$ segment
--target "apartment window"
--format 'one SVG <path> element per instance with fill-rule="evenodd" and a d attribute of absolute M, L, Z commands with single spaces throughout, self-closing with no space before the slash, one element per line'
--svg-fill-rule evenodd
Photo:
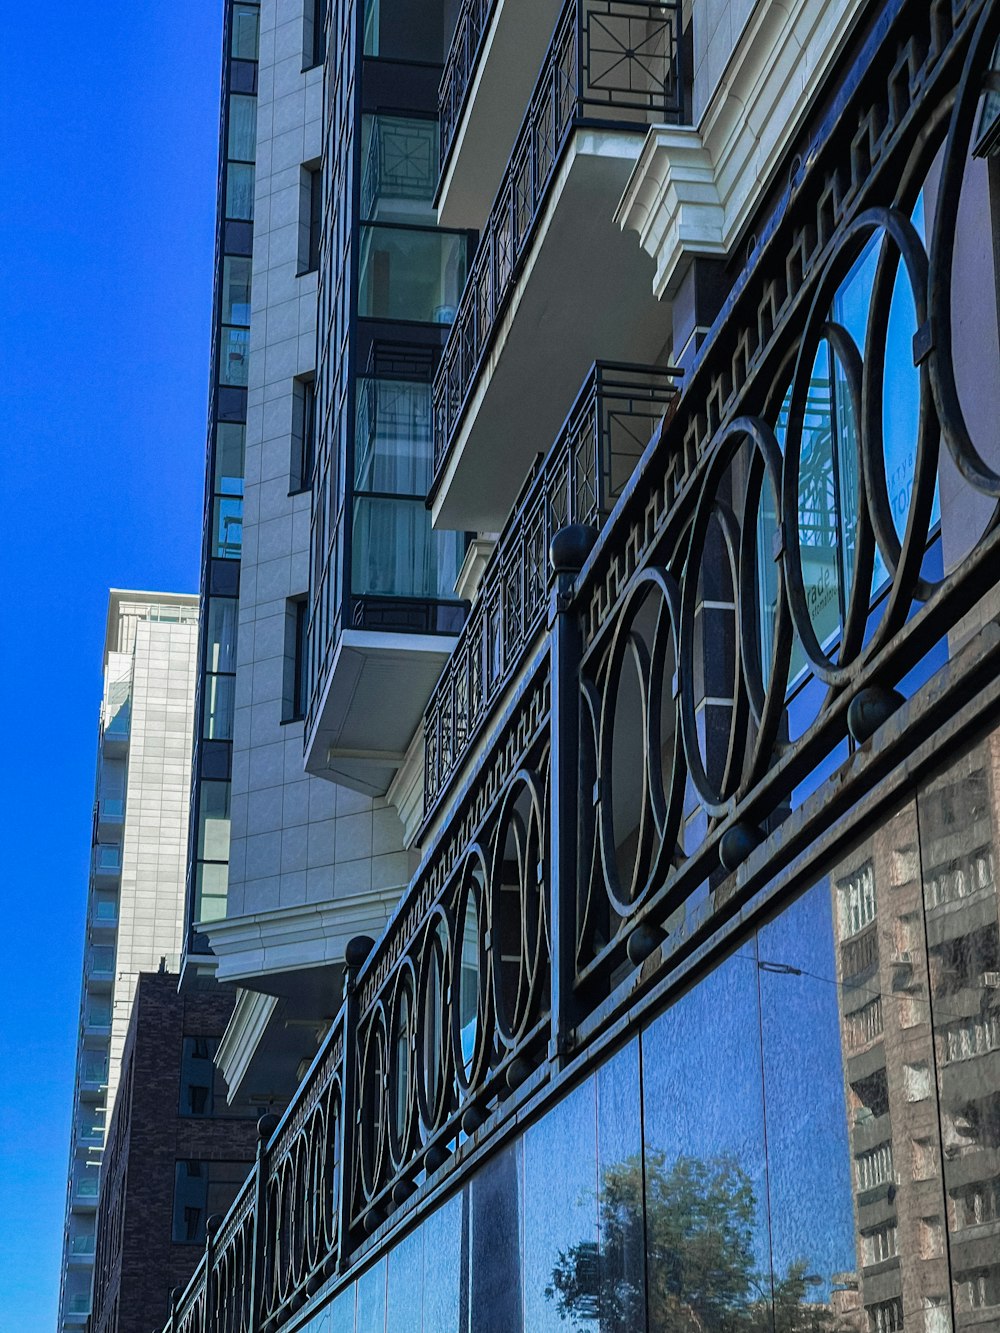
<path fill-rule="evenodd" d="M 315 381 L 310 377 L 293 380 L 292 456 L 290 470 L 290 492 L 306 490 L 311 484 L 315 452 L 316 414 Z"/>
<path fill-rule="evenodd" d="M 212 1161 L 185 1159 L 176 1162 L 172 1228 L 172 1239 L 177 1243 L 204 1244 L 206 1219 L 213 1214 L 224 1214 L 232 1203 L 251 1166 L 250 1162 L 228 1161 Z"/>
<path fill-rule="evenodd" d="M 299 258 L 300 274 L 318 270 L 322 222 L 322 173 L 320 167 L 303 167 L 301 185 L 300 252 Z"/>
<path fill-rule="evenodd" d="M 894 1298 L 887 1301 L 868 1307 L 870 1333 L 899 1333 L 903 1328 L 903 1313 L 902 1302 L 900 1298 Z"/>
<path fill-rule="evenodd" d="M 236 599 L 213 597 L 209 602 L 207 616 L 205 679 L 204 735 L 207 740 L 232 739 L 236 659 L 237 620 L 238 606 Z"/>
<path fill-rule="evenodd" d="M 308 598 L 304 595 L 288 601 L 286 612 L 285 670 L 283 694 L 283 721 L 289 722 L 302 720 L 306 713 L 308 690 L 307 654 L 308 650 Z"/>
<path fill-rule="evenodd" d="M 215 920 L 225 915 L 228 881 L 228 866 L 231 822 L 230 805 L 230 785 L 228 781 L 203 780 L 199 785 L 198 808 L 197 861 L 195 872 L 195 921 L 202 922 Z"/>
<path fill-rule="evenodd" d="M 218 1044 L 217 1039 L 201 1036 L 183 1038 L 182 1046 L 179 1113 L 182 1117 L 206 1117 L 214 1114 L 215 1055 Z"/>
<path fill-rule="evenodd" d="M 233 10 L 231 54 L 233 58 L 254 61 L 258 60 L 259 50 L 259 5 L 235 4 Z"/>
<path fill-rule="evenodd" d="M 857 934 L 875 919 L 877 912 L 877 903 L 872 864 L 866 864 L 854 875 L 838 884 L 838 895 L 841 935 L 845 939 Z"/>
<path fill-rule="evenodd" d="M 303 52 L 304 68 L 311 68 L 322 64 L 325 58 L 325 32 L 327 5 L 327 0 L 306 0 L 304 19 L 304 47 Z"/>

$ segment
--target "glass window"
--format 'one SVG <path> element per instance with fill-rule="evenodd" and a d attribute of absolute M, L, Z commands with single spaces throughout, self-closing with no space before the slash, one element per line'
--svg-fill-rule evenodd
<path fill-rule="evenodd" d="M 245 387 L 248 382 L 249 346 L 250 336 L 249 329 L 239 328 L 223 327 L 221 331 L 221 349 L 219 373 L 221 383 Z"/>
<path fill-rule="evenodd" d="M 466 276 L 466 237 L 456 233 L 365 224 L 361 229 L 361 248 L 358 309 L 360 317 L 448 324 L 453 321 Z"/>
<path fill-rule="evenodd" d="M 232 220 L 252 221 L 254 216 L 255 168 L 253 164 L 241 163 L 229 163 L 226 170 L 226 218 Z"/>
<path fill-rule="evenodd" d="M 296 379 L 293 384 L 292 465 L 290 469 L 290 489 L 295 490 L 307 488 L 311 484 L 315 447 L 316 420 L 315 415 L 316 404 L 315 383 L 310 379 Z"/>
<path fill-rule="evenodd" d="M 444 41 L 442 5 L 434 0 L 365 0 L 364 19 L 364 52 L 365 56 L 425 63 L 442 64 Z"/>
<path fill-rule="evenodd" d="M 231 56 L 235 58 L 256 61 L 259 53 L 259 5 L 236 4 L 233 11 Z"/>
<path fill-rule="evenodd" d="M 228 864 L 203 862 L 198 864 L 196 871 L 194 918 L 197 923 L 205 923 L 222 919 L 226 914 L 226 909 L 228 882 Z"/>
<path fill-rule="evenodd" d="M 355 445 L 355 486 L 358 491 L 426 497 L 432 476 L 432 391 L 430 383 L 405 380 L 365 378 L 358 381 Z"/>
<path fill-rule="evenodd" d="M 222 559 L 240 559 L 242 549 L 243 517 L 243 498 L 221 497 L 213 501 L 213 556 Z"/>
<path fill-rule="evenodd" d="M 229 858 L 231 817 L 230 806 L 230 782 L 203 780 L 199 787 L 199 817 L 197 850 L 198 858 L 202 860 L 227 862 Z"/>
<path fill-rule="evenodd" d="M 206 676 L 205 703 L 205 738 L 216 740 L 231 740 L 234 714 L 234 677 L 213 675 Z"/>
<path fill-rule="evenodd" d="M 255 161 L 256 143 L 256 118 L 257 100 L 255 96 L 232 94 L 229 101 L 228 157 L 237 161 L 250 162 Z"/>
<path fill-rule="evenodd" d="M 464 536 L 459 533 L 432 531 L 429 513 L 422 500 L 373 499 L 360 497 L 355 502 L 353 535 L 352 590 L 356 595 L 367 594 L 414 598 L 455 599 L 454 587 L 464 552 Z"/>
<path fill-rule="evenodd" d="M 238 601 L 234 598 L 213 597 L 209 602 L 207 624 L 206 666 L 210 672 L 236 672 Z"/>
<path fill-rule="evenodd" d="M 214 1060 L 218 1045 L 218 1039 L 204 1036 L 184 1036 L 182 1043 L 179 1114 L 184 1117 L 212 1116 L 214 1112 L 214 1089 L 216 1073 Z"/>
<path fill-rule="evenodd" d="M 205 1243 L 205 1221 L 213 1214 L 224 1215 L 244 1181 L 251 1166 L 251 1162 L 182 1160 L 175 1163 L 175 1173 L 172 1236 L 175 1243 Z"/>
<path fill-rule="evenodd" d="M 230 423 L 222 422 L 216 428 L 215 476 L 214 486 L 217 494 L 242 496 L 244 487 L 245 447 L 245 425 L 241 423 Z"/>
<path fill-rule="evenodd" d="M 252 261 L 249 257 L 225 256 L 223 264 L 222 321 L 226 325 L 233 324 L 249 326 L 251 319 L 251 283 Z"/>
<path fill-rule="evenodd" d="M 92 946 L 90 953 L 90 972 L 101 974 L 108 974 L 114 971 L 115 950 L 113 946 L 107 945 Z"/>

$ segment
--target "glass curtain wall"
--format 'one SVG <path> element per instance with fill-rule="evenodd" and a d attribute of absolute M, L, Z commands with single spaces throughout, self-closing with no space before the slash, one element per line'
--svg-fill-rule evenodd
<path fill-rule="evenodd" d="M 433 532 L 424 503 L 431 478 L 431 386 L 434 370 L 465 283 L 470 237 L 436 227 L 433 201 L 438 169 L 437 87 L 443 55 L 443 0 L 401 5 L 392 0 L 345 0 L 330 9 L 338 39 L 329 43 L 323 248 L 321 261 L 318 429 L 313 504 L 313 591 L 310 620 L 310 694 L 318 698 L 342 626 L 453 633 L 464 617 L 453 587 L 466 546 L 463 534 Z"/>
<path fill-rule="evenodd" d="M 207 953 L 207 939 L 196 930 L 197 924 L 225 916 L 228 873 L 232 739 L 243 506 L 245 433 L 250 325 L 260 4 L 228 1 L 225 21 L 214 318 L 201 592 L 202 597 L 189 863 L 187 953 Z"/>

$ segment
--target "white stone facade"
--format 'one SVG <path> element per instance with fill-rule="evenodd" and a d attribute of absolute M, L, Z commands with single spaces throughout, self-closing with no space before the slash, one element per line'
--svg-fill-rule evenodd
<path fill-rule="evenodd" d="M 218 978 L 258 990 L 286 987 L 286 973 L 343 961 L 344 931 L 337 926 L 337 904 L 342 903 L 351 934 L 379 932 L 416 862 L 404 848 L 399 815 L 383 798 L 374 799 L 304 773 L 302 721 L 287 721 L 293 644 L 290 626 L 295 599 L 306 596 L 309 583 L 310 493 L 300 485 L 295 415 L 296 381 L 311 378 L 316 366 L 317 273 L 306 271 L 309 249 L 308 172 L 318 166 L 321 152 L 322 67 L 303 68 L 310 58 L 311 24 L 302 0 L 264 0 L 261 6 L 251 342 L 246 437 L 245 496 L 231 804 L 232 826 L 226 918 L 205 928 L 218 961 Z"/>

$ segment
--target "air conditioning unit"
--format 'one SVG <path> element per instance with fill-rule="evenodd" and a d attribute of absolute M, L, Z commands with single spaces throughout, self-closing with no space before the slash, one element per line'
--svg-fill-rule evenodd
<path fill-rule="evenodd" d="M 981 984 L 983 988 L 1000 989 L 1000 971 L 985 971 L 981 976 Z"/>

